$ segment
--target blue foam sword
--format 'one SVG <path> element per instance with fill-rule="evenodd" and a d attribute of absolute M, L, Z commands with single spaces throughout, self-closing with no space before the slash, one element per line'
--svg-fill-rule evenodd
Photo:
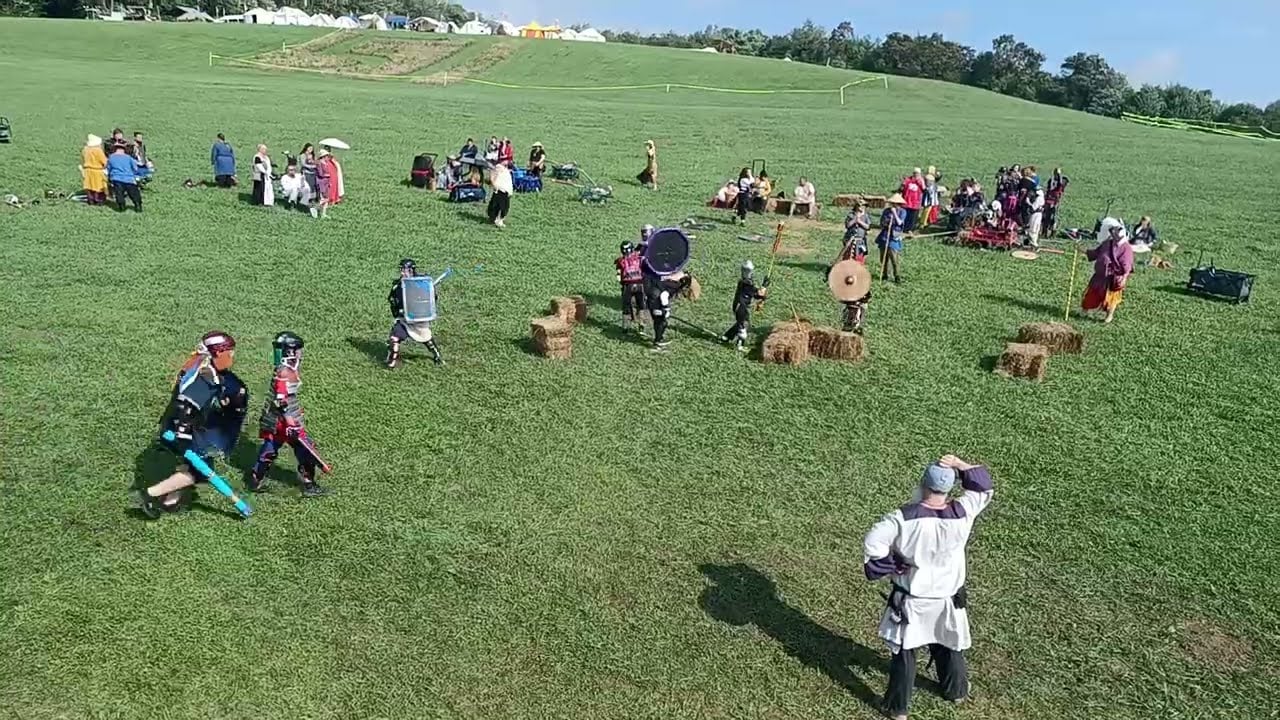
<path fill-rule="evenodd" d="M 236 494 L 229 484 L 218 475 L 207 462 L 191 449 L 187 449 L 183 454 L 184 458 L 220 493 L 232 501 L 236 509 L 246 518 L 252 515 L 252 510 L 248 504 Z M 171 430 L 166 430 L 163 434 L 165 441 L 176 442 L 176 434 Z"/>

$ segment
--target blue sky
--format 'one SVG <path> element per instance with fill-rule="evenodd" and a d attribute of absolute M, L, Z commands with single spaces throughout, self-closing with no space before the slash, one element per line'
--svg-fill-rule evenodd
<path fill-rule="evenodd" d="M 1268 45 L 1280 43 L 1280 0 L 1219 0 L 1215 3 L 1148 0 L 924 0 L 910 5 L 869 0 L 824 0 L 796 5 L 775 0 L 476 0 L 475 8 L 487 13 L 504 14 L 517 25 L 530 21 L 571 23 L 584 22 L 603 28 L 651 31 L 700 29 L 709 24 L 760 29 L 769 33 L 785 32 L 809 18 L 828 28 L 848 18 L 858 34 L 880 36 L 896 30 L 914 33 L 938 32 L 980 50 L 989 48 L 991 39 L 1008 32 L 1048 55 L 1046 66 L 1054 72 L 1063 58 L 1077 51 L 1100 53 L 1136 84 L 1177 82 L 1214 91 L 1215 97 L 1230 102 L 1246 101 L 1264 105 L 1280 98 L 1280 73 L 1274 72 Z M 796 8 L 795 14 L 778 12 L 780 8 Z"/>

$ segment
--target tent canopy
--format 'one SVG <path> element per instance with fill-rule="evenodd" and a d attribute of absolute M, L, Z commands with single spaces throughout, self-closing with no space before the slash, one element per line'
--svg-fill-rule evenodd
<path fill-rule="evenodd" d="M 392 28 L 405 28 L 409 23 L 409 18 L 403 15 L 387 14 L 384 18 L 387 25 Z"/>
<path fill-rule="evenodd" d="M 575 34 L 576 35 L 576 39 L 591 42 L 606 42 L 606 39 L 600 32 L 593 28 L 587 28 Z"/>
<path fill-rule="evenodd" d="M 183 12 L 179 16 L 174 19 L 178 22 L 213 22 L 214 20 L 211 16 L 195 8 L 183 6 L 178 6 L 178 9 Z"/>

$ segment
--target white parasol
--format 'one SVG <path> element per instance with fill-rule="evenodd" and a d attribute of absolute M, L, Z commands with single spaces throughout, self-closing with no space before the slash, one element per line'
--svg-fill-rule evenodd
<path fill-rule="evenodd" d="M 342 140 L 335 138 L 327 138 L 319 141 L 319 145 L 335 149 L 345 150 L 349 150 L 350 146 Z"/>

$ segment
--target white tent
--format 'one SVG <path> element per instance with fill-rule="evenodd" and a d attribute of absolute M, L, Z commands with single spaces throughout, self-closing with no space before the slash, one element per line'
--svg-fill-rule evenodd
<path fill-rule="evenodd" d="M 596 42 L 601 43 L 606 42 L 606 39 L 600 32 L 593 28 L 587 28 L 575 34 L 577 35 L 576 39 L 581 41 L 590 42 Z"/>
<path fill-rule="evenodd" d="M 359 17 L 361 26 L 377 30 L 387 30 L 388 28 L 386 21 L 381 16 L 374 14 L 367 14 Z"/>
<path fill-rule="evenodd" d="M 312 27 L 313 26 L 320 27 L 337 27 L 335 18 L 325 13 L 318 13 L 310 17 Z"/>
<path fill-rule="evenodd" d="M 520 30 L 510 22 L 503 20 L 497 21 L 493 20 L 485 21 L 490 29 L 490 34 L 517 37 L 521 35 Z"/>
<path fill-rule="evenodd" d="M 312 25 L 310 15 L 299 9 L 287 6 L 284 6 L 277 10 L 273 19 L 273 24 L 278 25 L 303 26 L 308 26 Z"/>
<path fill-rule="evenodd" d="M 261 8 L 254 8 L 244 14 L 243 21 L 247 24 L 258 24 L 269 25 L 274 24 L 275 13 Z"/>
<path fill-rule="evenodd" d="M 409 23 L 409 28 L 416 31 L 423 32 L 446 33 L 450 32 L 451 28 L 451 24 L 437 19 L 425 16 L 421 16 L 413 19 Z"/>
<path fill-rule="evenodd" d="M 214 19 L 209 15 L 195 8 L 183 6 L 177 6 L 183 13 L 174 19 L 178 22 L 213 22 Z"/>
<path fill-rule="evenodd" d="M 335 19 L 333 27 L 344 29 L 357 29 L 361 27 L 360 23 L 356 19 L 349 16 L 342 16 Z"/>
<path fill-rule="evenodd" d="M 459 27 L 457 31 L 459 34 L 474 35 L 489 35 L 493 33 L 493 29 L 487 24 L 478 20 L 470 20 Z"/>
<path fill-rule="evenodd" d="M 214 19 L 214 23 L 240 23 L 244 22 L 244 16 L 239 14 L 233 15 L 225 15 Z"/>
<path fill-rule="evenodd" d="M 578 33 L 571 28 L 565 28 L 558 35 L 559 39 L 566 40 L 578 40 Z"/>
<path fill-rule="evenodd" d="M 698 52 L 711 53 L 718 53 L 718 51 L 713 47 L 708 46 L 708 47 L 701 48 Z"/>

